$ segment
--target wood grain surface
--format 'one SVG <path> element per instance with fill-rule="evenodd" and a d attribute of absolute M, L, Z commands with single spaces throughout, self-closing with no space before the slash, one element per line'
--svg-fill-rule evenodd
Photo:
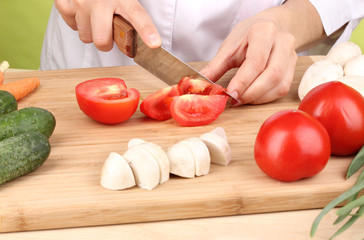
<path fill-rule="evenodd" d="M 0 240 L 101 240 L 113 240 L 117 239 L 130 240 L 146 240 L 150 239 L 167 240 L 243 240 L 268 240 L 272 239 L 287 240 L 310 240 L 309 236 L 310 228 L 314 218 L 318 215 L 318 210 L 298 210 L 294 211 L 269 213 L 252 214 L 218 217 L 176 220 L 126 224 L 73 228 L 5 233 L 0 234 Z M 325 216 L 320 224 L 317 232 L 311 240 L 328 240 L 340 226 L 333 226 L 333 222 L 337 219 L 334 209 Z M 364 221 L 358 220 L 356 223 L 343 233 L 334 239 L 336 240 L 362 240 L 364 236 Z"/>
<path fill-rule="evenodd" d="M 313 61 L 322 57 L 300 57 L 297 65 L 294 82 L 289 94 L 280 100 L 267 104 L 255 106 L 244 106 L 228 109 L 212 124 L 199 127 L 181 127 L 173 120 L 161 122 L 148 119 L 138 109 L 136 113 L 129 121 L 116 125 L 103 125 L 88 118 L 79 109 L 76 101 L 74 88 L 79 83 L 89 79 L 101 77 L 119 77 L 125 80 L 128 87 L 140 89 L 142 98 L 167 85 L 138 66 L 47 71 L 37 71 L 14 73 L 10 72 L 5 75 L 8 82 L 24 77 L 39 77 L 42 85 L 31 95 L 19 102 L 19 108 L 34 106 L 45 108 L 53 113 L 57 121 L 55 132 L 50 139 L 52 150 L 49 159 L 39 168 L 31 173 L 0 186 L 0 232 L 4 232 L 103 225 L 218 216 L 318 208 L 322 207 L 338 195 L 352 186 L 354 180 L 345 180 L 344 175 L 347 167 L 352 157 L 332 157 L 324 170 L 315 177 L 291 183 L 280 182 L 267 177 L 255 164 L 253 153 L 254 141 L 260 126 L 273 113 L 285 109 L 296 109 L 299 103 L 297 92 L 298 83 L 304 72 Z M 173 144 L 186 138 L 200 135 L 218 126 L 222 126 L 227 133 L 233 155 L 231 164 L 225 167 L 213 164 L 209 175 L 192 179 L 188 179 L 172 176 L 170 180 L 151 191 L 141 189 L 137 187 L 121 191 L 109 191 L 99 185 L 101 168 L 108 154 L 113 151 L 123 154 L 130 139 L 136 137 L 155 142 L 166 149 Z M 230 71 L 219 82 L 225 86 L 235 71 Z M 205 63 L 193 63 L 194 68 L 200 69 Z"/>

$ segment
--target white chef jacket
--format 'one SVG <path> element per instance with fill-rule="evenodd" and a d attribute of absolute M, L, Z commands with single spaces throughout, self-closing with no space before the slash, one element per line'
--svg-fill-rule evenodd
<path fill-rule="evenodd" d="M 162 39 L 162 46 L 186 62 L 193 61 L 208 61 L 215 55 L 220 46 L 235 24 L 265 9 L 280 5 L 285 1 L 279 0 L 191 0 L 139 0 L 151 17 Z M 92 43 L 86 44 L 79 39 L 78 32 L 71 29 L 64 21 L 54 6 L 51 11 L 42 49 L 40 69 L 45 70 L 79 68 L 117 66 L 134 64 L 133 60 L 122 53 L 115 44 L 112 50 L 108 52 L 99 51 Z M 324 45 L 332 46 L 336 42 L 349 40 L 352 31 L 364 16 L 364 0 L 311 0 L 321 17 L 326 34 L 330 35 L 347 23 L 346 29 L 337 36 L 333 36 L 333 41 L 327 41 Z M 316 49 L 311 50 L 310 54 L 315 54 Z M 320 50 L 324 47 L 321 43 Z"/>

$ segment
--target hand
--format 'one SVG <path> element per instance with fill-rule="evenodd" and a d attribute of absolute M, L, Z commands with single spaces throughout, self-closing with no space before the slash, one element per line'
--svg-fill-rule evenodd
<path fill-rule="evenodd" d="M 281 31 L 273 21 L 262 18 L 252 18 L 241 22 L 235 26 L 223 43 L 216 55 L 201 72 L 204 75 L 213 81 L 217 81 L 222 76 L 229 70 L 236 67 L 239 68 L 227 87 L 227 91 L 238 98 L 239 102 L 235 106 L 248 103 L 253 104 L 259 104 L 269 102 L 277 99 L 287 94 L 290 88 L 293 78 L 296 63 L 298 58 L 295 49 L 295 38 L 289 33 L 285 31 Z"/>
<path fill-rule="evenodd" d="M 78 31 L 80 40 L 85 43 L 89 43 L 93 42 L 98 49 L 102 51 L 109 51 L 113 46 L 112 20 L 114 14 L 119 14 L 132 24 L 143 40 L 149 47 L 154 48 L 161 45 L 161 39 L 150 17 L 142 6 L 138 0 L 65 0 L 56 0 L 53 2 L 67 24 L 73 29 Z"/>

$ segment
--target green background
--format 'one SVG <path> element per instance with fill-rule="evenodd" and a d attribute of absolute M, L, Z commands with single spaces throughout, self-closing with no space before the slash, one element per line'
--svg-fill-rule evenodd
<path fill-rule="evenodd" d="M 11 68 L 38 69 L 40 65 L 40 53 L 50 11 L 53 1 L 51 0 L 0 0 L 0 62 L 6 59 L 9 63 Z"/>
<path fill-rule="evenodd" d="M 40 53 L 43 41 L 44 34 L 46 27 L 49 14 L 53 1 L 49 0 L 1 0 L 0 7 L 0 27 L 1 31 L 0 38 L 0 61 L 7 60 L 10 64 L 10 68 L 34 69 L 38 69 L 40 64 Z M 364 53 L 364 21 L 362 21 L 359 26 L 352 35 L 352 41 L 358 44 Z"/>

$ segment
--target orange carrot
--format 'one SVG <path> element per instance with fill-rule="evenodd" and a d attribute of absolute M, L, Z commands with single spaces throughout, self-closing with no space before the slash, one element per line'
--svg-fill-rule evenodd
<path fill-rule="evenodd" d="M 13 82 L 10 82 L 6 84 L 2 85 L 0 85 L 0 90 L 4 90 L 9 92 L 17 99 L 15 100 L 19 100 L 21 99 L 30 93 L 37 88 L 40 84 L 40 80 L 37 78 L 25 78 L 23 79 L 17 80 Z"/>
<path fill-rule="evenodd" d="M 0 85 L 3 83 L 4 79 L 3 71 L 2 73 L 0 70 Z"/>

